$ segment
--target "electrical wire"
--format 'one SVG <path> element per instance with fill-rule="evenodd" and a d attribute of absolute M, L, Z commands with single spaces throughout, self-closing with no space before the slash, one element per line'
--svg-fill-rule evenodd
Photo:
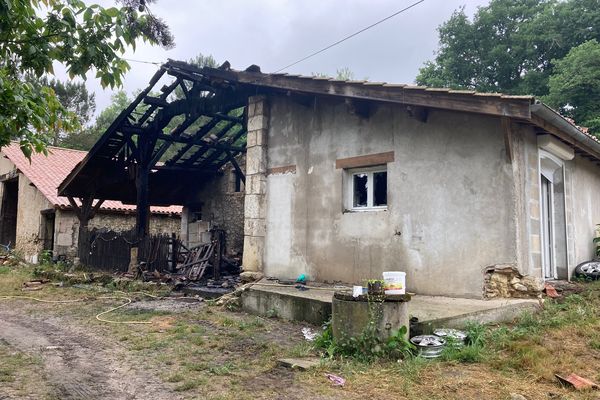
<path fill-rule="evenodd" d="M 419 0 L 404 8 L 374 23 L 335 42 L 296 61 L 286 66 L 275 71 L 274 73 L 278 73 L 304 61 L 317 55 L 352 38 L 392 18 L 412 8 L 425 1 L 426 0 Z"/>
<path fill-rule="evenodd" d="M 122 57 L 122 59 L 131 62 L 133 62 L 147 64 L 155 65 L 159 66 L 163 64 L 163 62 L 155 62 L 143 60 L 139 60 Z"/>

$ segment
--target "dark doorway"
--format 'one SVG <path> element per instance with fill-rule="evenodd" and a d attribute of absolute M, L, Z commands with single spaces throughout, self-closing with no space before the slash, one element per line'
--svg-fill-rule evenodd
<path fill-rule="evenodd" d="M 54 210 L 45 210 L 41 212 L 42 214 L 42 229 L 41 236 L 43 240 L 43 250 L 53 251 L 54 243 L 55 219 L 55 214 Z"/>
<path fill-rule="evenodd" d="M 0 212 L 0 243 L 14 248 L 16 240 L 17 214 L 18 206 L 18 178 L 9 180 L 3 182 L 3 187 L 2 202 Z"/>

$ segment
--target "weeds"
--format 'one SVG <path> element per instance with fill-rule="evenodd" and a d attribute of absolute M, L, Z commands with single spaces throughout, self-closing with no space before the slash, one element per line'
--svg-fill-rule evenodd
<path fill-rule="evenodd" d="M 325 356 L 329 358 L 340 357 L 351 358 L 360 362 L 370 363 L 378 359 L 398 359 L 410 357 L 415 347 L 406 339 L 407 329 L 405 325 L 385 340 L 381 340 L 377 335 L 375 330 L 367 327 L 359 337 L 351 337 L 340 340 L 334 339 L 331 324 L 329 321 L 325 326 L 323 331 L 315 340 L 314 344 L 315 348 L 322 350 Z"/>

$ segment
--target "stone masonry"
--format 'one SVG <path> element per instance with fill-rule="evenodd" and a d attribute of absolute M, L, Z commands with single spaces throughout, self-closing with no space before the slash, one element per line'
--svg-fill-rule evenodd
<path fill-rule="evenodd" d="M 528 275 L 522 275 L 514 265 L 510 264 L 501 264 L 488 267 L 485 272 L 484 289 L 484 298 L 522 298 L 539 297 L 544 287 L 544 284 L 541 278 Z"/>
<path fill-rule="evenodd" d="M 244 271 L 263 271 L 263 255 L 265 244 L 266 214 L 266 191 L 267 155 L 267 140 L 269 116 L 268 104 L 265 96 L 254 96 L 249 99 L 248 110 L 246 168 L 246 177 L 244 213 L 244 238 L 243 267 Z"/>

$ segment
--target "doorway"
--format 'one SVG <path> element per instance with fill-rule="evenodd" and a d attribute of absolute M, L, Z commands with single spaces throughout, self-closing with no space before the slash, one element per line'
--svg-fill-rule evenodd
<path fill-rule="evenodd" d="M 54 248 L 55 217 L 55 212 L 53 209 L 41 211 L 42 222 L 41 229 L 41 237 L 43 241 L 43 250 L 52 252 Z"/>
<path fill-rule="evenodd" d="M 2 201 L 0 209 L 0 244 L 8 245 L 12 248 L 14 248 L 16 240 L 17 216 L 18 204 L 18 178 L 13 179 L 2 182 L 3 189 L 2 196 Z"/>
<path fill-rule="evenodd" d="M 542 260 L 543 278 L 548 279 L 568 279 L 567 235 L 566 230 L 565 191 L 565 180 L 564 165 L 562 161 L 551 154 L 540 151 L 540 199 L 542 251 Z"/>

